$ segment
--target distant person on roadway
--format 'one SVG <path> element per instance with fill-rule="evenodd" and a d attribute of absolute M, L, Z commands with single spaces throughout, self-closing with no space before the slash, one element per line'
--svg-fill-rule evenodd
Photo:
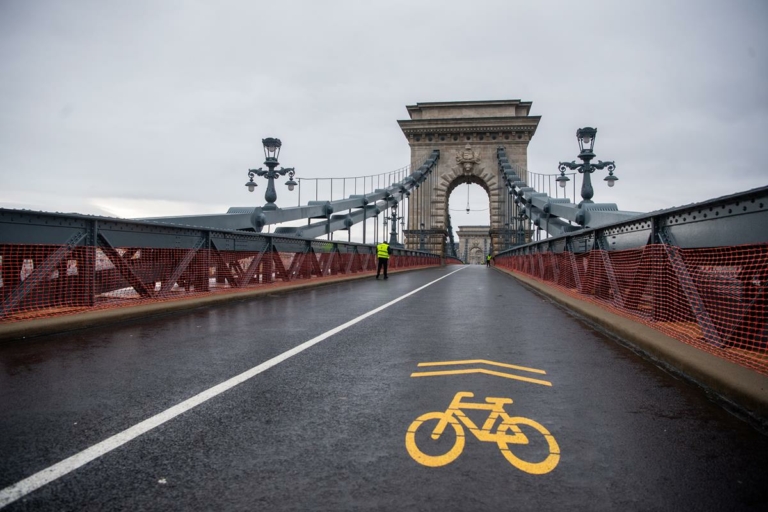
<path fill-rule="evenodd" d="M 387 242 L 383 241 L 377 245 L 378 264 L 376 278 L 378 281 L 383 267 L 384 280 L 388 279 L 387 271 L 388 269 L 388 263 L 389 257 L 392 251 L 390 247 Z"/>
<path fill-rule="evenodd" d="M 491 266 L 491 256 L 489 253 L 487 256 L 486 262 L 486 266 L 489 267 Z"/>

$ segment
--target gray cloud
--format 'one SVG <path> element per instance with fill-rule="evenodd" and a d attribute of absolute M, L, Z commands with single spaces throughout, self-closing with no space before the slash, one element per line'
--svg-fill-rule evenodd
<path fill-rule="evenodd" d="M 558 161 L 576 158 L 575 129 L 585 125 L 598 126 L 597 158 L 615 160 L 620 181 L 614 190 L 597 187 L 596 200 L 616 202 L 626 210 L 650 211 L 767 184 L 768 128 L 768 4 L 761 0 L 652 2 L 488 1 L 284 2 L 56 2 L 11 0 L 0 3 L 0 205 L 103 214 L 104 204 L 130 200 L 154 216 L 153 204 L 212 212 L 261 200 L 245 192 L 246 168 L 261 166 L 260 138 L 277 135 L 285 142 L 280 161 L 306 177 L 365 175 L 393 170 L 409 162 L 409 148 L 395 121 L 407 117 L 405 106 L 416 102 L 521 98 L 533 102 L 533 114 L 543 118 L 529 149 L 529 169 L 541 173 L 554 173 Z M 486 218 L 456 212 L 468 225 L 488 222 Z M 466 189 L 460 187 L 451 202 L 466 203 Z M 284 190 L 278 201 L 293 204 Z"/>

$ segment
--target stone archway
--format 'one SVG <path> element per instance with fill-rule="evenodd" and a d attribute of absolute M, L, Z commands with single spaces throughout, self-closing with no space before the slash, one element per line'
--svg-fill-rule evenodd
<path fill-rule="evenodd" d="M 498 171 L 496 149 L 503 145 L 511 162 L 523 169 L 527 169 L 527 148 L 541 118 L 529 115 L 531 103 L 518 100 L 420 103 L 407 107 L 411 119 L 398 121 L 411 147 L 411 166 L 417 169 L 435 148 L 440 151 L 440 159 L 430 178 L 410 195 L 408 207 L 408 225 L 405 232 L 406 248 L 418 249 L 422 243 L 428 251 L 444 254 L 448 223 L 448 197 L 455 187 L 464 183 L 476 183 L 485 189 L 489 196 L 490 234 L 492 247 L 501 247 L 502 238 L 511 208 L 509 197 Z"/>
<path fill-rule="evenodd" d="M 451 195 L 456 188 L 464 184 L 470 184 L 479 185 L 488 195 L 489 202 L 492 196 L 491 185 L 485 181 L 482 177 L 471 174 L 465 174 L 463 173 L 457 176 L 452 173 L 450 173 L 444 176 L 445 180 L 451 180 L 439 183 L 436 189 L 435 188 L 437 195 L 445 198 L 446 213 L 448 206 L 448 201 Z"/>
<path fill-rule="evenodd" d="M 480 265 L 484 264 L 485 255 L 483 251 L 480 247 L 475 245 L 469 249 L 466 263 L 474 265 Z"/>
<path fill-rule="evenodd" d="M 490 243 L 489 226 L 458 226 L 459 245 L 458 256 L 467 263 L 480 263 L 484 264 L 486 255 L 490 252 Z M 473 261 L 473 252 L 477 252 L 480 254 L 478 262 Z"/>

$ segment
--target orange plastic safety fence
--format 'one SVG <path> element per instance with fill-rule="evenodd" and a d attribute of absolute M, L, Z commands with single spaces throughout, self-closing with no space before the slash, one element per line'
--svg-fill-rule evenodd
<path fill-rule="evenodd" d="M 268 286 L 275 287 L 302 280 L 332 279 L 347 275 L 376 272 L 376 255 L 338 252 L 316 253 L 312 251 L 291 253 L 172 249 L 132 248 L 71 247 L 54 245 L 0 245 L 0 323 L 79 313 L 87 311 L 175 300 L 213 294 L 232 293 L 242 290 Z M 391 255 L 390 269 L 418 268 L 441 265 L 438 256 Z"/>
<path fill-rule="evenodd" d="M 495 264 L 547 283 L 570 295 L 601 305 L 615 313 L 637 320 L 681 341 L 764 374 L 768 374 L 768 243 L 720 248 L 682 249 L 666 245 L 650 245 L 637 249 L 611 252 L 596 250 L 578 255 L 570 253 L 547 253 L 495 257 Z"/>

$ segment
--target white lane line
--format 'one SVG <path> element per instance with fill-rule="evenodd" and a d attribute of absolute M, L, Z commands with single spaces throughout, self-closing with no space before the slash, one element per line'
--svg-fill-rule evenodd
<path fill-rule="evenodd" d="M 463 266 L 458 269 L 328 331 L 297 346 L 271 359 L 178 404 L 53 465 L 30 476 L 0 491 L 0 509 L 43 486 L 67 474 L 125 444 L 139 436 L 165 423 L 187 411 L 246 381 L 276 365 L 328 338 L 401 301 L 465 268 Z"/>

